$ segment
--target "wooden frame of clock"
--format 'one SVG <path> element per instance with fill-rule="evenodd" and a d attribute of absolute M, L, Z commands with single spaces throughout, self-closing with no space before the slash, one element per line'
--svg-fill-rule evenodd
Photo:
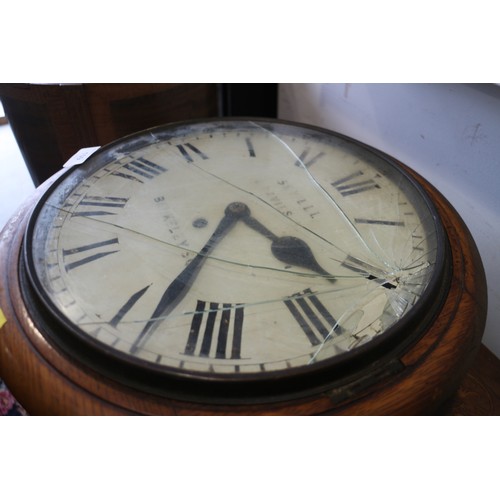
<path fill-rule="evenodd" d="M 432 414 L 456 389 L 479 348 L 486 316 L 486 285 L 481 260 L 471 235 L 460 217 L 446 199 L 431 185 L 407 166 L 390 159 L 420 186 L 431 201 L 444 229 L 446 261 L 427 313 L 405 322 L 409 334 L 404 339 L 385 342 L 361 364 L 348 363 L 311 374 L 300 370 L 281 376 L 236 378 L 225 380 L 184 376 L 180 378 L 160 374 L 155 378 L 120 359 L 103 357 L 80 342 L 61 343 L 50 333 L 65 327 L 51 316 L 44 314 L 44 306 L 31 290 L 23 254 L 26 245 L 24 239 L 34 205 L 65 172 L 61 172 L 42 185 L 11 219 L 0 235 L 0 262 L 3 281 L 0 291 L 0 307 L 6 320 L 0 328 L 0 374 L 16 397 L 29 413 L 49 415 L 91 414 L 108 415 L 125 414 L 202 415 L 290 415 L 335 414 L 339 415 Z"/>

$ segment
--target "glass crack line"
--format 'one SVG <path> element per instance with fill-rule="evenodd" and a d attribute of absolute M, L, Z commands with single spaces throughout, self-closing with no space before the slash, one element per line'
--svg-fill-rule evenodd
<path fill-rule="evenodd" d="M 135 235 L 184 252 L 188 252 L 195 256 L 199 254 L 199 251 L 198 251 L 172 243 L 130 228 L 108 221 L 93 218 L 93 217 L 86 216 L 81 219 L 89 220 L 100 225 L 113 227 L 114 228 L 131 233 Z M 305 271 L 299 271 L 287 269 L 283 269 L 267 266 L 251 265 L 233 260 L 220 258 L 220 257 L 210 255 L 207 256 L 207 260 L 215 261 L 245 268 L 260 270 L 268 270 L 302 277 L 319 278 L 323 278 L 327 279 L 330 275 L 323 275 L 315 273 L 309 273 Z M 70 211 L 64 208 L 53 205 L 48 205 L 52 208 L 66 213 L 67 214 L 71 215 Z M 336 278 L 350 278 L 349 276 L 335 275 Z M 339 259 L 331 259 L 335 261 L 341 262 Z"/>
<path fill-rule="evenodd" d="M 246 190 L 235 184 L 207 170 L 199 165 L 195 158 L 189 165 L 194 167 L 205 174 L 222 182 L 232 187 L 253 197 L 297 226 L 323 241 L 332 247 L 346 255 L 348 254 L 344 249 L 293 219 L 282 213 L 268 202 L 253 192 Z M 302 164 L 304 170 L 316 188 L 320 190 L 335 207 L 340 211 L 351 226 L 353 230 L 357 233 L 363 244 L 376 258 L 386 264 L 383 260 L 370 249 L 360 234 L 346 215 L 342 211 L 335 201 L 324 189 L 311 174 L 303 162 L 284 141 L 273 133 L 270 134 L 280 143 L 285 146 L 287 150 L 299 164 Z M 152 239 L 170 246 L 174 248 L 178 248 L 183 250 L 192 252 L 196 255 L 196 251 L 178 246 L 158 239 L 153 237 L 149 237 Z M 268 132 L 267 130 L 254 122 L 248 122 L 252 125 L 261 130 Z M 97 222 L 107 223 L 105 221 L 100 221 L 96 219 L 91 219 Z M 211 259 L 218 260 L 216 257 L 210 257 Z M 137 235 L 142 233 L 135 232 Z M 279 271 L 277 268 L 273 270 Z M 231 261 L 225 261 L 231 263 Z"/>
<path fill-rule="evenodd" d="M 295 164 L 300 167 L 306 174 L 313 185 L 334 208 L 340 213 L 342 217 L 347 223 L 357 238 L 366 249 L 378 260 L 387 265 L 381 257 L 375 253 L 373 249 L 369 246 L 360 233 L 353 222 L 336 201 L 331 194 L 327 192 L 325 188 L 319 183 L 301 159 L 291 148 L 286 142 L 274 133 L 269 131 L 254 122 L 250 122 L 257 127 L 267 131 L 288 151 L 295 160 Z M 339 250 L 343 251 L 340 247 Z"/>
<path fill-rule="evenodd" d="M 270 203 L 253 192 L 245 189 L 209 171 L 197 164 L 194 160 L 190 165 L 190 166 L 194 167 L 201 171 L 207 175 L 216 179 L 230 186 L 238 191 L 246 194 L 257 200 L 261 203 L 265 205 L 270 209 L 286 219 L 293 224 L 326 243 L 330 246 L 341 252 L 345 253 L 345 250 L 326 238 L 317 233 L 310 228 L 306 227 L 287 215 L 280 211 Z"/>
<path fill-rule="evenodd" d="M 273 299 L 261 301 L 251 302 L 232 304 L 223 308 L 213 309 L 207 309 L 205 312 L 227 310 L 233 310 L 239 308 L 245 308 L 258 307 L 264 305 L 281 305 L 286 300 L 290 298 L 290 296 L 286 296 Z M 183 317 L 190 317 L 198 313 L 196 310 L 188 310 L 174 314 L 170 314 L 163 316 L 154 317 L 155 320 L 162 320 Z M 329 289 L 318 292 L 304 293 L 303 297 L 321 296 L 335 293 L 341 293 L 345 292 L 345 289 L 341 290 Z M 126 320 L 120 321 L 120 325 L 142 325 L 152 319 L 150 318 L 144 318 L 146 319 Z M 101 321 L 88 321 L 84 323 L 81 323 L 77 326 L 84 327 L 98 325 L 109 325 L 109 321 L 99 320 Z"/>
<path fill-rule="evenodd" d="M 372 298 L 374 294 L 372 290 L 358 300 L 349 308 L 345 312 L 341 314 L 336 324 L 330 331 L 318 347 L 311 358 L 309 364 L 314 363 L 321 352 L 327 345 L 332 345 L 331 342 L 338 338 L 344 339 L 349 335 L 334 335 L 337 325 L 345 334 L 349 329 L 343 323 L 358 311 L 362 312 L 363 306 L 365 306 L 375 299 Z M 377 317 L 369 323 L 359 332 L 349 334 L 350 337 L 354 337 L 362 331 L 374 324 L 380 317 Z M 357 321 L 354 327 L 349 330 L 354 331 L 355 331 L 361 321 Z M 392 290 L 384 290 L 384 294 L 394 293 Z M 382 332 L 378 332 L 375 336 Z M 362 316 L 360 320 L 364 317 Z"/>

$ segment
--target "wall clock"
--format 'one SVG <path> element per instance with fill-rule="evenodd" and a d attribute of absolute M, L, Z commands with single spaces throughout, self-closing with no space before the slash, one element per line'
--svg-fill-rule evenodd
<path fill-rule="evenodd" d="M 6 322 L 0 331 L 0 374 L 30 413 L 53 414 L 412 414 L 433 412 L 454 390 L 480 344 L 486 312 L 485 278 L 477 250 L 466 227 L 448 202 L 428 183 L 396 160 L 359 142 L 322 129 L 274 120 L 233 119 L 182 123 L 150 129 L 104 146 L 79 166 L 63 170 L 44 184 L 3 230 L 0 251 L 5 282 L 0 298 Z"/>

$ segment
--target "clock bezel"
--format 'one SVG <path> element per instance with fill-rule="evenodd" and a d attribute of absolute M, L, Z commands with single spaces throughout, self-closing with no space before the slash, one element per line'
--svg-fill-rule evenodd
<path fill-rule="evenodd" d="M 43 193 L 33 209 L 25 232 L 20 273 L 21 286 L 27 307 L 51 342 L 78 363 L 118 382 L 154 394 L 188 400 L 228 402 L 253 400 L 259 401 L 289 399 L 315 393 L 360 379 L 363 373 L 379 369 L 382 376 L 399 371 L 397 358 L 419 339 L 440 310 L 450 284 L 450 250 L 447 236 L 437 209 L 425 190 L 399 162 L 388 155 L 352 138 L 319 127 L 274 119 L 219 118 L 211 120 L 196 120 L 160 126 L 133 134 L 113 142 L 94 153 L 84 164 L 88 165 L 98 157 L 104 157 L 121 145 L 133 142 L 136 147 L 133 151 L 142 147 L 141 138 L 152 132 L 167 131 L 194 124 L 212 125 L 217 124 L 258 122 L 262 124 L 298 127 L 316 133 L 329 135 L 355 145 L 384 160 L 408 180 L 432 214 L 436 231 L 437 249 L 435 272 L 422 296 L 409 312 L 383 333 L 364 345 L 350 352 L 306 366 L 268 372 L 221 374 L 176 369 L 168 366 L 160 366 L 117 350 L 97 341 L 75 325 L 54 306 L 34 270 L 33 256 L 30 250 L 31 237 L 38 214 L 46 200 L 61 183 L 76 170 L 82 171 L 82 166 L 75 166 L 62 173 Z M 57 333 L 61 327 L 72 334 L 69 341 Z M 97 164 L 93 171 L 103 166 Z M 411 333 L 402 336 L 402 331 Z"/>

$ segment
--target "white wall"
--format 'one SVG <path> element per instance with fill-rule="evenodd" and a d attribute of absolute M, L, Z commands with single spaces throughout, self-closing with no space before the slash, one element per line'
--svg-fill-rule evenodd
<path fill-rule="evenodd" d="M 337 131 L 385 151 L 415 169 L 439 189 L 456 208 L 469 227 L 479 249 L 487 275 L 489 308 L 483 343 L 500 358 L 500 139 L 500 86 L 493 84 L 470 85 L 462 84 L 281 84 L 279 94 L 279 118 L 313 124 Z"/>

